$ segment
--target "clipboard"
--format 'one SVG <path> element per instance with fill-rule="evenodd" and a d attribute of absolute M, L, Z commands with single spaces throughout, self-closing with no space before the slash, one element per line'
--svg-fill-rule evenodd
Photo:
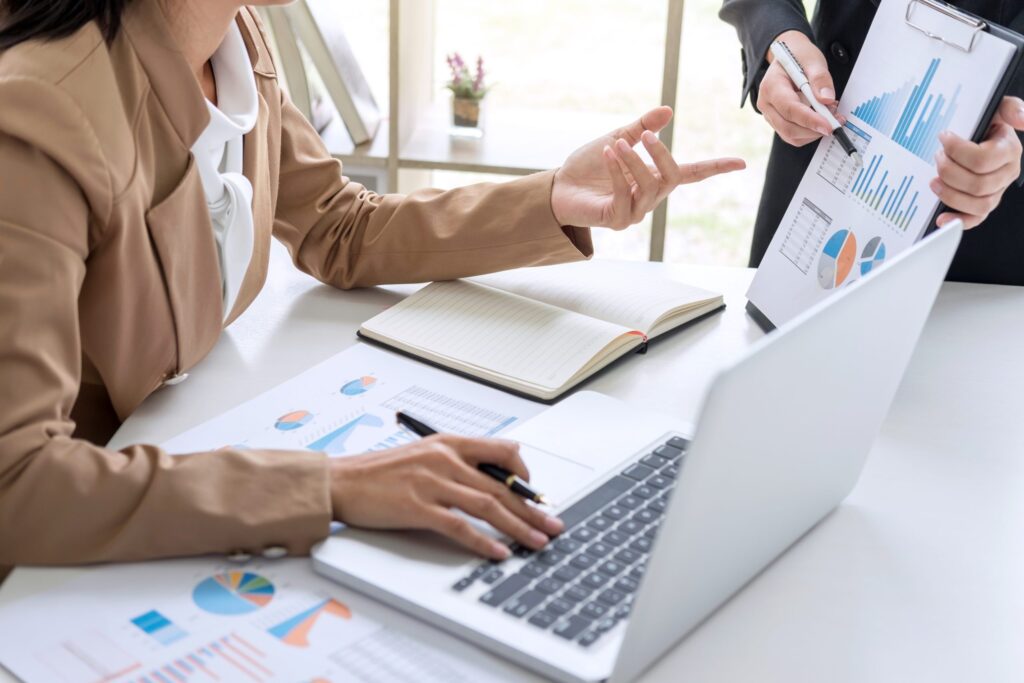
<path fill-rule="evenodd" d="M 970 138 L 977 143 L 984 139 L 1003 98 L 1017 75 L 1024 57 L 1024 35 L 953 6 L 942 0 L 908 0 L 902 18 L 908 28 L 931 40 L 951 48 L 960 53 L 970 55 L 977 50 L 983 35 L 994 37 L 1011 46 L 1012 54 Z M 779 321 L 761 309 L 766 307 L 754 303 L 755 284 L 748 293 L 747 312 L 758 325 L 767 332 L 774 330 L 778 323 L 785 322 L 786 318 Z M 939 202 L 929 216 L 925 228 L 918 238 L 922 238 L 936 230 L 935 219 L 949 208 Z M 779 227 L 765 258 L 770 257 L 785 223 L 785 217 Z M 806 174 L 810 174 L 815 161 L 813 161 Z M 792 202 L 797 203 L 800 190 Z M 876 14 L 875 22 L 883 18 Z M 882 12 L 883 2 L 878 11 Z"/>

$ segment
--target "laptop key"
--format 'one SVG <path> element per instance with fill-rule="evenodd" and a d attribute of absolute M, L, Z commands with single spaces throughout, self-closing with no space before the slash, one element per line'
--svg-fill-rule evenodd
<path fill-rule="evenodd" d="M 629 536 L 619 531 L 615 530 L 607 533 L 602 537 L 602 541 L 612 546 L 619 546 L 629 540 Z"/>
<path fill-rule="evenodd" d="M 595 542 L 588 546 L 585 551 L 586 553 L 595 557 L 603 557 L 612 552 L 613 548 L 610 546 L 602 542 Z"/>
<path fill-rule="evenodd" d="M 606 508 L 602 511 L 602 515 L 614 521 L 618 521 L 624 518 L 629 514 L 627 510 L 616 505 L 613 505 Z"/>
<path fill-rule="evenodd" d="M 641 555 L 640 553 L 630 549 L 623 549 L 615 554 L 614 559 L 619 562 L 625 565 L 630 565 L 640 559 Z"/>
<path fill-rule="evenodd" d="M 660 499 L 655 500 L 648 504 L 647 509 L 651 510 L 659 514 L 664 512 L 667 506 L 667 502 L 663 499 L 659 498 Z"/>
<path fill-rule="evenodd" d="M 538 560 L 542 563 L 549 566 L 554 566 L 560 564 L 566 557 L 564 554 L 554 550 L 548 549 L 538 553 Z"/>
<path fill-rule="evenodd" d="M 641 463 L 653 469 L 658 469 L 664 466 L 669 461 L 653 453 L 651 453 L 640 460 Z"/>
<path fill-rule="evenodd" d="M 626 568 L 621 564 L 614 561 L 609 561 L 602 564 L 598 569 L 598 571 L 610 577 L 613 577 L 621 573 Z"/>
<path fill-rule="evenodd" d="M 682 454 L 682 450 L 667 444 L 655 449 L 654 454 L 667 459 L 673 459 L 677 458 Z"/>
<path fill-rule="evenodd" d="M 536 589 L 550 595 L 559 592 L 563 586 L 563 582 L 550 578 L 545 578 L 536 585 Z"/>
<path fill-rule="evenodd" d="M 583 634 L 577 641 L 582 647 L 588 647 L 597 641 L 601 637 L 602 633 L 592 630 Z"/>
<path fill-rule="evenodd" d="M 645 553 L 649 552 L 652 546 L 652 540 L 642 537 L 634 540 L 630 543 L 629 548 L 638 552 Z"/>
<path fill-rule="evenodd" d="M 552 613 L 559 616 L 566 614 L 574 609 L 575 604 L 563 599 L 554 599 L 545 606 L 545 611 Z"/>
<path fill-rule="evenodd" d="M 597 558 L 595 556 L 586 554 L 576 555 L 570 562 L 569 565 L 578 569 L 583 570 L 589 569 L 597 562 Z"/>
<path fill-rule="evenodd" d="M 499 606 L 507 600 L 527 586 L 532 579 L 520 573 L 517 573 L 510 576 L 481 596 L 480 601 L 493 607 Z"/>
<path fill-rule="evenodd" d="M 649 478 L 646 482 L 648 486 L 659 489 L 665 489 L 673 483 L 672 480 L 661 475 L 656 475 Z"/>
<path fill-rule="evenodd" d="M 564 582 L 568 582 L 573 580 L 580 574 L 581 570 L 570 565 L 566 565 L 561 567 L 552 575 L 554 579 Z"/>
<path fill-rule="evenodd" d="M 632 518 L 626 520 L 619 524 L 616 530 L 629 536 L 635 535 L 643 529 L 643 525 Z"/>
<path fill-rule="evenodd" d="M 496 568 L 491 569 L 481 577 L 482 581 L 487 584 L 492 584 L 499 580 L 504 574 L 502 570 L 495 567 Z"/>
<path fill-rule="evenodd" d="M 658 520 L 659 516 L 657 513 L 647 508 L 639 510 L 633 514 L 632 519 L 633 519 L 643 524 L 649 524 Z"/>
<path fill-rule="evenodd" d="M 453 590 L 461 592 L 473 584 L 473 580 L 467 577 L 462 579 L 458 581 L 452 586 Z"/>
<path fill-rule="evenodd" d="M 657 494 L 657 490 L 645 485 L 634 487 L 630 493 L 632 496 L 644 499 L 651 499 Z"/>
<path fill-rule="evenodd" d="M 615 609 L 614 613 L 614 617 L 619 620 L 629 617 L 631 612 L 632 605 L 627 603 L 621 605 Z"/>
<path fill-rule="evenodd" d="M 628 510 L 635 510 L 643 504 L 643 500 L 631 495 L 627 495 L 619 499 L 616 503 L 617 506 Z"/>
<path fill-rule="evenodd" d="M 557 625 L 553 631 L 555 634 L 568 640 L 573 640 L 591 624 L 591 621 L 578 615 L 572 615 Z"/>
<path fill-rule="evenodd" d="M 626 597 L 625 594 L 614 589 L 607 589 L 598 595 L 598 600 L 610 606 L 614 606 L 621 602 Z"/>
<path fill-rule="evenodd" d="M 587 575 L 581 580 L 581 584 L 589 588 L 594 589 L 602 588 L 606 584 L 609 579 L 609 577 L 604 574 L 595 571 Z"/>
<path fill-rule="evenodd" d="M 678 476 L 680 470 L 678 465 L 670 465 L 670 466 L 663 468 L 660 472 L 661 475 L 667 477 L 671 479 L 676 479 Z"/>
<path fill-rule="evenodd" d="M 566 529 L 570 529 L 587 518 L 607 504 L 632 488 L 636 484 L 631 479 L 617 475 L 568 508 L 560 514 L 560 518 L 563 522 Z"/>
<path fill-rule="evenodd" d="M 654 525 L 647 528 L 644 532 L 644 537 L 652 540 L 656 537 L 660 527 L 656 525 Z"/>
<path fill-rule="evenodd" d="M 625 470 L 622 474 L 627 477 L 642 482 L 648 477 L 654 474 L 654 469 L 641 464 L 635 464 Z"/>
<path fill-rule="evenodd" d="M 591 602 L 586 605 L 580 610 L 579 614 L 589 619 L 594 620 L 600 619 L 606 615 L 609 609 L 608 606 L 597 602 Z"/>
<path fill-rule="evenodd" d="M 521 545 L 517 543 L 515 543 L 510 546 L 513 555 L 520 558 L 526 558 L 532 555 L 534 551 L 527 547 Z"/>
<path fill-rule="evenodd" d="M 587 522 L 587 526 L 596 531 L 604 531 L 611 527 L 614 524 L 612 520 L 602 516 L 593 518 Z"/>
<path fill-rule="evenodd" d="M 589 589 L 582 585 L 577 584 L 570 587 L 561 594 L 561 598 L 575 603 L 579 603 L 588 598 L 591 593 Z"/>
<path fill-rule="evenodd" d="M 634 579 L 638 581 L 643 578 L 645 569 L 644 565 L 640 565 L 630 570 L 629 576 Z"/>
<path fill-rule="evenodd" d="M 667 445 L 677 449 L 681 452 L 687 450 L 689 445 L 689 441 L 680 437 L 673 437 L 667 441 Z"/>
<path fill-rule="evenodd" d="M 603 633 L 609 631 L 617 625 L 618 621 L 613 615 L 600 620 L 595 623 L 593 628 L 597 631 Z"/>
<path fill-rule="evenodd" d="M 502 610 L 506 613 L 521 618 L 540 604 L 548 596 L 541 592 L 536 590 L 528 590 L 518 595 L 515 599 L 508 602 Z"/>
<path fill-rule="evenodd" d="M 639 585 L 638 582 L 630 578 L 624 577 L 617 580 L 613 586 L 614 589 L 624 593 L 632 593 L 636 591 Z"/>
<path fill-rule="evenodd" d="M 580 541 L 569 538 L 558 538 L 552 545 L 553 548 L 558 551 L 567 554 L 571 554 L 577 551 L 582 545 Z"/>
<path fill-rule="evenodd" d="M 546 566 L 535 560 L 523 566 L 520 570 L 521 573 L 531 578 L 538 578 L 547 572 L 549 568 Z"/>
<path fill-rule="evenodd" d="M 478 578 L 490 569 L 496 566 L 489 562 L 476 566 L 471 572 L 467 578 L 474 579 Z"/>
<path fill-rule="evenodd" d="M 528 623 L 541 628 L 546 629 L 556 622 L 559 616 L 543 610 L 540 610 L 533 615 L 528 621 Z"/>
<path fill-rule="evenodd" d="M 590 541 L 597 537 L 598 532 L 586 526 L 582 526 L 572 531 L 571 538 L 585 543 Z"/>

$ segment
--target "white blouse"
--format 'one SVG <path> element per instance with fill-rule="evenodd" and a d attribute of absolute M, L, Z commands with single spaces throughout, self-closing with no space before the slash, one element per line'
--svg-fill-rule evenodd
<path fill-rule="evenodd" d="M 234 24 L 210 62 L 216 80 L 218 104 L 206 101 L 212 120 L 192 148 L 207 200 L 220 259 L 225 320 L 230 315 L 252 257 L 254 243 L 253 192 L 251 184 L 243 174 L 243 137 L 254 129 L 258 115 L 258 96 L 251 62 L 239 28 Z"/>

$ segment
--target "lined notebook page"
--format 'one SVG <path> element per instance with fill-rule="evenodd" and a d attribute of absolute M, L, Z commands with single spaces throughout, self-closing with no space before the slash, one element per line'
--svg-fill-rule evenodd
<path fill-rule="evenodd" d="M 505 376 L 540 387 L 557 389 L 565 385 L 574 374 L 630 329 L 467 281 L 454 281 L 431 284 L 363 325 L 364 333 L 444 361 L 456 361 L 452 365 L 471 366 L 497 376 Z"/>
<path fill-rule="evenodd" d="M 660 317 L 673 309 L 709 302 L 720 298 L 717 293 L 683 284 L 665 277 L 651 276 L 650 271 L 637 269 L 634 264 L 602 261 L 586 262 L 518 270 L 479 277 L 474 280 L 512 293 L 633 329 L 650 332 Z"/>

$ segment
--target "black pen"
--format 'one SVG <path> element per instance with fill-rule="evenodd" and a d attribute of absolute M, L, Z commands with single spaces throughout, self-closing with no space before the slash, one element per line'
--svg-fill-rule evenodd
<path fill-rule="evenodd" d="M 532 490 L 513 473 L 499 466 L 486 463 L 477 464 L 479 470 L 496 480 L 503 483 L 514 493 L 535 503 L 547 505 L 548 503 L 544 496 Z M 396 418 L 398 423 L 418 436 L 424 438 L 438 433 L 435 429 L 403 412 L 396 412 Z"/>

